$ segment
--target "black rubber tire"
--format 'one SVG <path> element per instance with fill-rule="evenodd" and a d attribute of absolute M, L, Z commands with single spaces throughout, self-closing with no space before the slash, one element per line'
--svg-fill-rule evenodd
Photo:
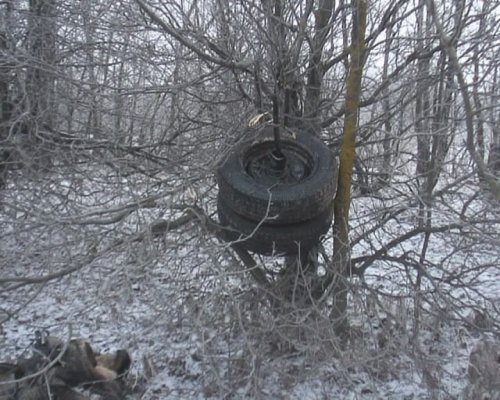
<path fill-rule="evenodd" d="M 300 254 L 306 254 L 314 245 L 318 244 L 320 237 L 326 233 L 332 225 L 333 211 L 333 204 L 331 204 L 317 216 L 310 220 L 294 224 L 272 225 L 264 223 L 260 224 L 239 215 L 230 208 L 219 197 L 218 204 L 218 213 L 220 224 L 225 227 L 222 233 L 222 238 L 228 242 L 238 242 L 240 246 L 249 251 L 264 255 L 287 255 L 292 256 Z"/>
<path fill-rule="evenodd" d="M 334 197 L 336 189 L 336 160 L 330 149 L 320 140 L 309 133 L 300 132 L 281 131 L 281 146 L 292 151 L 299 151 L 306 154 L 312 168 L 308 177 L 301 181 L 292 184 L 282 183 L 271 186 L 258 182 L 246 172 L 244 163 L 249 153 L 258 146 L 269 145 L 274 140 L 272 127 L 267 127 L 258 134 L 250 133 L 254 139 L 236 145 L 229 156 L 217 171 L 216 176 L 219 188 L 219 197 L 238 214 L 253 221 L 260 221 L 267 216 L 266 223 L 271 224 L 292 224 L 310 220 L 327 209 L 330 205 Z"/>

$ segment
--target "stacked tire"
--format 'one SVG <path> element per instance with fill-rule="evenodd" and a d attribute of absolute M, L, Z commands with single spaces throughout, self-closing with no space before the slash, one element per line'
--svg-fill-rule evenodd
<path fill-rule="evenodd" d="M 218 201 L 218 214 L 220 222 L 223 227 L 223 239 L 228 242 L 238 243 L 244 249 L 264 255 L 295 255 L 309 251 L 330 228 L 333 217 L 333 200 L 336 188 L 335 174 L 336 170 L 335 157 L 328 147 L 316 137 L 306 132 L 287 130 L 281 132 L 280 148 L 286 159 L 286 168 L 277 170 L 272 167 L 272 160 L 276 147 L 272 127 L 267 127 L 259 131 L 250 131 L 246 134 L 247 139 L 235 145 L 230 154 L 217 170 L 216 177 L 219 188 Z"/>

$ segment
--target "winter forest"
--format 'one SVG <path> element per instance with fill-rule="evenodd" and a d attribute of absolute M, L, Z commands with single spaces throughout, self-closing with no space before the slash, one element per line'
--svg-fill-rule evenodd
<path fill-rule="evenodd" d="M 500 400 L 500 3 L 493 0 L 301 0 L 0 0 L 0 400 L 43 400 L 52 398 L 48 373 L 64 356 L 63 351 L 30 376 L 6 378 L 1 365 L 32 356 L 34 337 L 42 331 L 64 340 L 85 338 L 97 353 L 126 349 L 133 360 L 120 395 L 93 392 L 86 385 L 73 385 L 74 396 L 60 399 L 287 399 Z M 306 127 L 332 152 L 336 162 L 332 223 L 317 245 L 300 256 L 251 253 L 220 237 L 225 224 L 218 213 L 217 170 L 252 130 L 275 124 L 274 107 L 280 107 L 279 124 Z M 45 392 L 33 397 L 21 396 L 18 388 L 36 381 Z"/>

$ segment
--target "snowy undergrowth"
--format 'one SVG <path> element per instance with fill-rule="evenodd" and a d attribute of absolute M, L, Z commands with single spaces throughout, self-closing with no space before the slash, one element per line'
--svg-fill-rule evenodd
<path fill-rule="evenodd" d="M 362 279 L 353 276 L 350 295 L 351 338 L 344 344 L 334 337 L 326 305 L 308 313 L 276 313 L 264 292 L 257 289 L 229 250 L 195 219 L 156 238 L 147 229 L 156 219 L 174 220 L 182 215 L 182 205 L 195 203 L 210 213 L 215 206 L 213 183 L 187 185 L 174 177 L 159 189 L 158 182 L 118 177 L 109 181 L 106 170 L 84 171 L 80 174 L 55 176 L 41 184 L 26 179 L 9 186 L 3 194 L 0 222 L 1 324 L 0 360 L 9 360 L 27 353 L 36 330 L 45 329 L 61 337 L 84 337 L 100 351 L 128 348 L 135 360 L 129 383 L 137 388 L 131 399 L 174 399 L 185 398 L 400 399 L 457 398 L 466 384 L 468 356 L 473 345 L 484 336 L 497 332 L 499 259 L 498 234 L 486 220 L 498 220 L 498 211 L 478 195 L 465 207 L 465 202 L 458 193 L 438 202 L 434 212 L 436 224 L 462 223 L 463 228 L 435 233 L 428 245 L 420 294 L 421 310 L 415 335 L 415 264 L 424 241 L 422 233 L 400 243 L 368 267 Z M 352 236 L 361 238 L 353 246 L 353 258 L 369 255 L 415 227 L 418 208 L 412 203 L 402 203 L 397 187 L 380 197 L 355 198 L 352 209 Z M 23 282 L 26 277 L 34 279 L 52 274 L 54 278 L 43 282 Z M 374 227 L 392 211 L 396 215 L 379 227 Z M 323 243 L 327 254 L 331 256 L 331 237 Z M 478 314 L 485 317 L 484 325 L 478 326 Z M 140 203 L 148 197 L 153 202 Z"/>

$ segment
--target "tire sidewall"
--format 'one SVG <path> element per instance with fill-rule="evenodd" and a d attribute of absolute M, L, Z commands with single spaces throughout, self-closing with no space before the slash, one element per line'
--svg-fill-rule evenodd
<path fill-rule="evenodd" d="M 227 242 L 237 242 L 242 247 L 250 251 L 265 255 L 269 255 L 284 254 L 290 256 L 306 253 L 319 242 L 322 235 L 326 234 L 332 225 L 333 213 L 333 203 L 314 218 L 300 223 L 284 225 L 273 225 L 267 224 L 263 221 L 259 222 L 249 220 L 237 214 L 226 204 L 219 198 L 217 206 L 219 219 L 220 222 L 225 228 L 223 232 L 223 239 Z"/>
<path fill-rule="evenodd" d="M 290 143 L 306 151 L 313 163 L 311 174 L 305 179 L 299 182 L 291 184 L 281 184 L 270 187 L 256 181 L 245 171 L 244 160 L 245 156 L 251 147 L 266 142 L 274 141 L 272 127 L 267 127 L 256 135 L 254 141 L 245 141 L 235 146 L 229 156 L 217 171 L 216 176 L 219 187 L 219 195 L 227 205 L 240 215 L 255 221 L 259 221 L 267 215 L 269 224 L 295 223 L 308 220 L 325 210 L 331 202 L 335 193 L 336 186 L 335 177 L 336 163 L 334 155 L 326 145 L 318 138 L 308 133 L 303 132 L 287 131 L 282 132 L 282 141 Z"/>

